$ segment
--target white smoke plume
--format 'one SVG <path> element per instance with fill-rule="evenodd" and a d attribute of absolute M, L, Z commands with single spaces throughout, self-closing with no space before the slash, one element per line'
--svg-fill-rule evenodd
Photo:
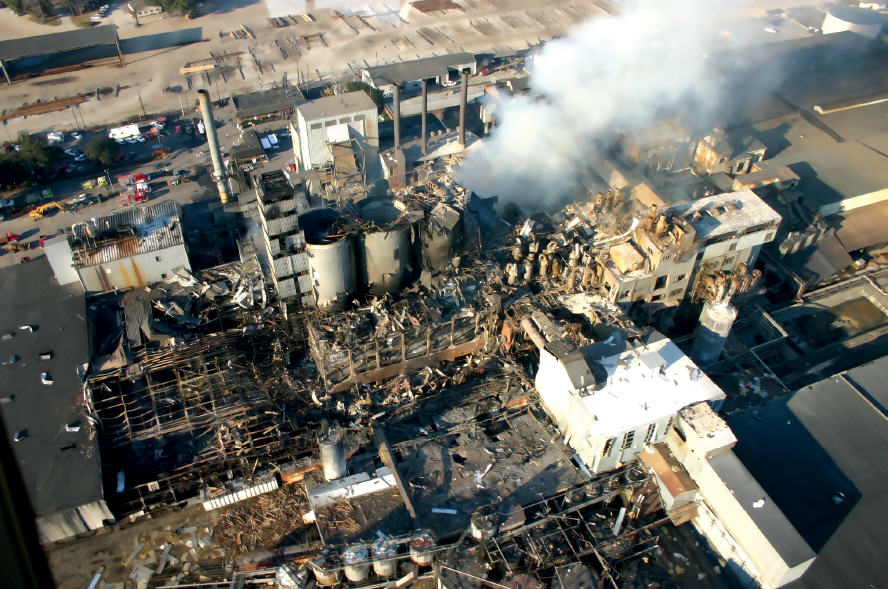
<path fill-rule="evenodd" d="M 642 0 L 616 17 L 597 16 L 577 26 L 565 37 L 547 43 L 530 64 L 531 87 L 535 96 L 506 97 L 496 108 L 497 126 L 481 145 L 477 145 L 456 172 L 456 179 L 480 195 L 500 194 L 501 199 L 536 209 L 565 195 L 596 146 L 609 146 L 621 132 L 643 130 L 667 115 L 682 114 L 687 120 L 708 119 L 725 97 L 725 86 L 719 73 L 729 64 L 712 63 L 714 53 L 723 58 L 722 51 L 744 41 L 722 31 L 718 23 L 726 20 L 724 0 Z"/>

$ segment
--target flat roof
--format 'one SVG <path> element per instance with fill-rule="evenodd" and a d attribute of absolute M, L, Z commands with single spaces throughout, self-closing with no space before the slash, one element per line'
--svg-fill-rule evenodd
<path fill-rule="evenodd" d="M 366 92 L 360 90 L 353 92 L 324 97 L 299 105 L 297 109 L 306 121 L 313 121 L 319 119 L 370 110 L 376 111 L 377 106 Z"/>
<path fill-rule="evenodd" d="M 116 25 L 110 24 L 61 32 L 0 41 L 0 59 L 5 61 L 46 54 L 73 50 L 100 45 L 115 44 L 118 38 Z"/>
<path fill-rule="evenodd" d="M 726 394 L 704 373 L 668 337 L 654 331 L 645 342 L 630 345 L 621 333 L 615 332 L 607 342 L 600 342 L 581 348 L 587 360 L 593 362 L 592 368 L 598 382 L 595 390 L 580 397 L 581 404 L 589 415 L 595 416 L 596 420 L 590 420 L 591 434 L 613 437 L 639 424 L 653 422 L 677 413 L 680 409 L 696 403 L 723 400 Z M 598 365 L 605 371 L 600 376 L 596 371 Z"/>
<path fill-rule="evenodd" d="M 230 150 L 231 158 L 237 161 L 251 160 L 255 158 L 259 158 L 267 154 L 261 145 L 257 133 L 252 129 L 247 129 L 241 133 L 240 143 L 233 145 Z"/>
<path fill-rule="evenodd" d="M 838 225 L 836 236 L 848 252 L 857 250 L 888 242 L 888 202 L 880 202 L 845 212 L 830 219 Z"/>
<path fill-rule="evenodd" d="M 407 82 L 433 78 L 447 73 L 448 68 L 456 68 L 467 65 L 473 65 L 477 62 L 473 54 L 465 52 L 428 57 L 415 60 L 369 67 L 364 69 L 377 85 Z"/>
<path fill-rule="evenodd" d="M 793 567 L 811 559 L 816 555 L 781 510 L 777 503 L 770 497 L 733 451 L 726 451 L 708 460 L 710 465 L 740 505 L 788 566 Z"/>
<path fill-rule="evenodd" d="M 883 458 L 884 448 L 888 447 L 888 390 L 884 385 L 888 375 L 888 356 L 798 390 L 792 397 L 726 418 L 739 439 L 735 452 L 818 555 L 813 564 L 793 588 L 858 587 L 879 586 L 888 575 L 888 562 L 884 558 L 888 545 L 884 531 L 888 526 L 888 512 L 885 508 L 885 490 L 888 486 L 888 463 Z M 838 493 L 844 494 L 844 501 L 837 505 L 832 498 Z"/>
<path fill-rule="evenodd" d="M 0 334 L 15 334 L 9 339 L 0 339 L 0 356 L 4 361 L 0 368 L 0 396 L 10 400 L 0 403 L 0 409 L 33 510 L 39 516 L 101 500 L 103 493 L 98 446 L 82 409 L 82 382 L 77 372 L 90 361 L 85 296 L 79 284 L 60 286 L 56 283 L 46 256 L 41 256 L 28 263 L 14 265 L 0 270 Z M 14 433 L 27 429 L 27 435 L 17 443 L 11 439 Z M 52 386 L 41 383 L 41 372 L 47 372 L 53 381 Z M 39 354 L 52 351 L 52 359 L 41 360 Z M 79 431 L 66 431 L 66 425 L 79 424 Z M 33 333 L 19 328 L 27 325 L 33 326 Z M 7 363 L 14 356 L 15 362 Z"/>
<path fill-rule="evenodd" d="M 81 268 L 109 262 L 179 245 L 184 243 L 183 235 L 177 203 L 173 201 L 165 201 L 148 206 L 134 207 L 88 222 L 96 231 L 96 238 L 88 237 L 86 222 L 73 226 L 74 240 L 72 247 L 76 267 Z"/>
<path fill-rule="evenodd" d="M 685 218 L 696 229 L 696 239 L 704 241 L 714 240 L 727 235 L 736 234 L 768 224 L 778 225 L 783 218 L 750 189 L 734 192 L 724 193 L 702 198 L 692 202 L 680 204 L 670 208 L 669 212 Z M 702 214 L 695 218 L 697 212 Z"/>
<path fill-rule="evenodd" d="M 301 91 L 295 86 L 288 86 L 284 88 L 273 88 L 268 90 L 233 96 L 233 100 L 236 106 L 235 119 L 246 119 L 261 116 L 271 113 L 280 112 L 294 109 L 298 103 L 304 102 L 305 98 Z"/>

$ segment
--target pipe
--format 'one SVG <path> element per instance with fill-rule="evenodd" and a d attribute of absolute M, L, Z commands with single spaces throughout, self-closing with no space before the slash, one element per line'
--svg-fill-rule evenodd
<path fill-rule="evenodd" d="M 203 119 L 214 171 L 215 180 L 220 197 L 221 203 L 227 203 L 229 195 L 228 189 L 225 179 L 227 175 L 223 166 L 221 157 L 213 114 L 208 91 L 201 89 L 198 93 L 199 102 Z"/>
<path fill-rule="evenodd" d="M 541 350 L 545 349 L 546 342 L 545 338 L 540 333 L 531 322 L 529 318 L 525 317 L 520 320 L 520 325 L 524 330 L 528 338 Z"/>
<path fill-rule="evenodd" d="M 427 117 L 428 101 L 427 80 L 423 79 L 422 82 L 422 101 L 421 124 L 421 151 L 424 156 L 428 151 L 427 128 Z"/>
<path fill-rule="evenodd" d="M 394 129 L 394 148 L 396 151 L 400 149 L 400 107 L 399 84 L 395 83 L 393 86 L 393 107 Z"/>
<path fill-rule="evenodd" d="M 464 69 L 462 73 L 461 95 L 460 100 L 459 123 L 459 142 L 464 148 L 466 144 L 465 138 L 466 128 L 466 116 L 468 87 L 468 72 Z"/>

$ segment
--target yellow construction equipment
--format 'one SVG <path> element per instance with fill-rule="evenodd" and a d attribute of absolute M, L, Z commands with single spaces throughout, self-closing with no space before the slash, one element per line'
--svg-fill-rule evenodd
<path fill-rule="evenodd" d="M 43 217 L 47 211 L 54 208 L 60 211 L 63 211 L 63 207 L 59 203 L 55 201 L 41 205 L 34 209 L 30 211 L 30 215 L 35 221 Z"/>

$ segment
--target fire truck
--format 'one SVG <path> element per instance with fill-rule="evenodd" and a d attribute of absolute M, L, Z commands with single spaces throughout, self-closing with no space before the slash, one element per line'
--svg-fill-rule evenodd
<path fill-rule="evenodd" d="M 135 174 L 120 176 L 118 178 L 123 204 L 137 203 L 147 201 L 147 196 L 151 191 L 148 181 L 148 177 L 140 173 Z"/>

